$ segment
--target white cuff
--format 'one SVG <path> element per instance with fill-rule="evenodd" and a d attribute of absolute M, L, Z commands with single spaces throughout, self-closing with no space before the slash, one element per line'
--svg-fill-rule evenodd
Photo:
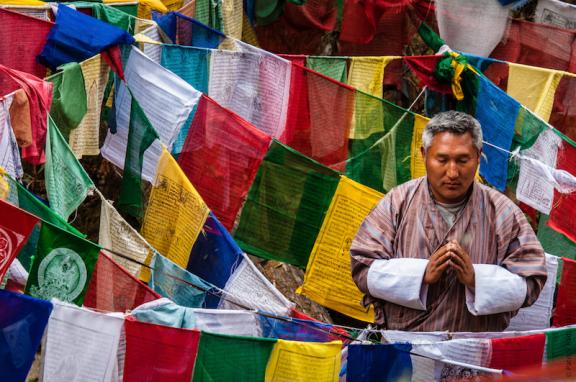
<path fill-rule="evenodd" d="M 466 301 L 467 307 L 471 314 L 476 316 L 494 314 L 515 311 L 519 309 L 523 304 L 525 300 L 527 292 L 527 285 L 525 279 L 513 273 L 498 265 L 490 264 L 474 264 L 475 276 L 475 292 L 466 287 Z"/>
<path fill-rule="evenodd" d="M 367 285 L 370 295 L 377 298 L 414 309 L 422 310 L 426 310 L 426 305 L 428 286 L 423 284 L 423 279 L 428 262 L 426 259 L 404 258 L 383 260 L 377 260 L 373 262 L 368 271 L 367 280 Z"/>

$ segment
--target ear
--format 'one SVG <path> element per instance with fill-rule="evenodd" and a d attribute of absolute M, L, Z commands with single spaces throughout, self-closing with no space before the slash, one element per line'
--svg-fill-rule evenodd
<path fill-rule="evenodd" d="M 423 146 L 420 147 L 421 154 L 423 159 L 425 159 L 425 154 L 426 152 Z"/>

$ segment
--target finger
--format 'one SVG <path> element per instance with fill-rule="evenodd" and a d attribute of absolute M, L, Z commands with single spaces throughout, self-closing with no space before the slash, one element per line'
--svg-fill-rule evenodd
<path fill-rule="evenodd" d="M 435 265 L 437 266 L 442 264 L 449 260 L 453 255 L 452 256 L 452 252 L 448 251 L 447 251 L 435 260 Z"/>
<path fill-rule="evenodd" d="M 455 262 L 453 262 L 452 265 L 452 267 L 456 272 L 459 279 L 464 275 L 465 275 L 465 271 L 463 267 L 459 264 Z"/>
<path fill-rule="evenodd" d="M 430 257 L 433 258 L 437 258 L 443 255 L 449 250 L 449 246 L 447 245 L 445 245 L 436 250 L 436 252 Z"/>
<path fill-rule="evenodd" d="M 443 273 L 444 271 L 452 265 L 452 262 L 448 260 L 436 268 L 437 272 Z"/>
<path fill-rule="evenodd" d="M 454 254 L 452 258 L 453 263 L 455 263 L 457 264 L 464 269 L 465 269 L 466 265 L 466 261 L 457 254 L 454 251 Z"/>

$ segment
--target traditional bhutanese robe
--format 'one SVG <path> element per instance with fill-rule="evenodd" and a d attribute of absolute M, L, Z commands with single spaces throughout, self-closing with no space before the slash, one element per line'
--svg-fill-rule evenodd
<path fill-rule="evenodd" d="M 503 194 L 478 183 L 474 183 L 468 200 L 451 227 L 446 223 L 430 193 L 426 176 L 406 183 L 391 190 L 364 220 L 350 248 L 352 276 L 361 291 L 365 293 L 364 304 L 373 303 L 376 311 L 376 322 L 387 329 L 418 331 L 503 331 L 519 309 L 535 303 L 546 280 L 545 253 L 520 209 Z M 437 283 L 429 285 L 422 282 L 429 256 L 450 240 L 457 240 L 471 257 L 475 272 L 475 287 L 472 291 L 458 281 L 455 270 L 447 269 Z"/>

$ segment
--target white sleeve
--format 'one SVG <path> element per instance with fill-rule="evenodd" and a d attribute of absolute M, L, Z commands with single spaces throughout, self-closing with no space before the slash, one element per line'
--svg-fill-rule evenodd
<path fill-rule="evenodd" d="M 526 280 L 498 265 L 490 264 L 474 264 L 475 278 L 475 291 L 466 288 L 466 301 L 467 307 L 471 314 L 476 316 L 494 314 L 518 310 L 523 304 L 526 298 L 527 290 Z"/>
<path fill-rule="evenodd" d="M 423 279 L 428 262 L 426 259 L 404 258 L 383 260 L 377 260 L 373 262 L 368 271 L 367 280 L 367 285 L 370 295 L 374 297 L 413 309 L 426 310 L 426 304 L 428 285 L 423 285 Z"/>

